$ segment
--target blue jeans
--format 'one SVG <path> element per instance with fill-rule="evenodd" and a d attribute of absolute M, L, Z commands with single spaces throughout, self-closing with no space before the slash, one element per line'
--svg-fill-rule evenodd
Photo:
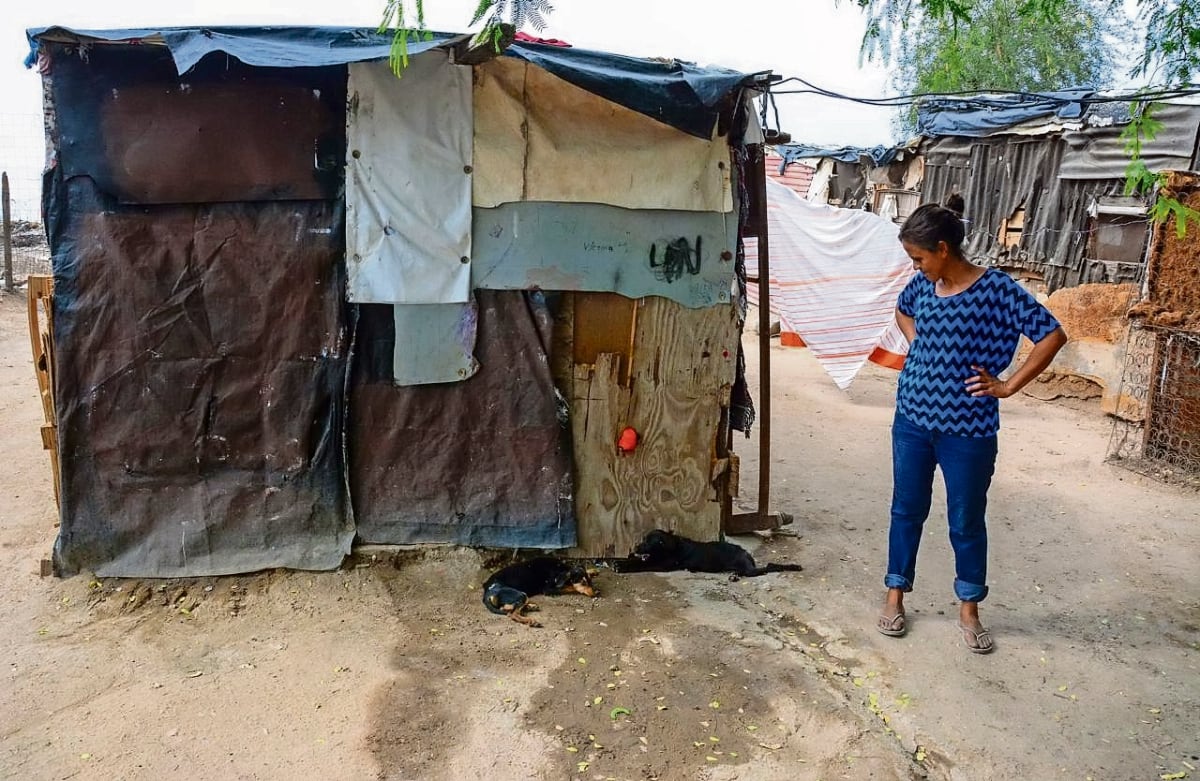
<path fill-rule="evenodd" d="M 949 536 L 955 556 L 956 577 L 953 588 L 959 601 L 978 602 L 986 598 L 987 540 L 985 517 L 987 497 L 997 454 L 997 438 L 954 436 L 931 431 L 915 424 L 897 412 L 892 426 L 893 465 L 893 491 L 886 586 L 911 591 L 915 577 L 916 561 L 924 523 L 930 511 L 935 466 L 940 466 L 946 487 Z"/>

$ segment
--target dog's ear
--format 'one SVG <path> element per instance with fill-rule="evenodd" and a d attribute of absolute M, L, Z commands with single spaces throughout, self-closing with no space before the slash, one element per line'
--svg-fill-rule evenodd
<path fill-rule="evenodd" d="M 676 537 L 674 534 L 666 530 L 657 529 L 653 533 L 653 543 L 662 547 L 668 547 L 674 544 Z"/>

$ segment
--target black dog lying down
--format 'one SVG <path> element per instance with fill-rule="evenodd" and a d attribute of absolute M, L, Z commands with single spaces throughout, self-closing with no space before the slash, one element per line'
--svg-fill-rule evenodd
<path fill-rule="evenodd" d="M 662 530 L 653 530 L 647 534 L 635 548 L 630 557 L 617 563 L 616 569 L 621 572 L 634 572 L 649 571 L 660 572 L 684 570 L 692 572 L 723 573 L 730 572 L 732 580 L 741 577 L 752 577 L 774 572 L 803 570 L 800 565 L 769 563 L 762 567 L 757 566 L 752 556 L 740 546 L 727 542 L 699 542 Z"/>
<path fill-rule="evenodd" d="M 540 627 L 541 623 L 523 614 L 528 610 L 538 610 L 537 606 L 527 600 L 530 596 L 542 594 L 577 593 L 592 597 L 596 592 L 585 567 L 579 564 L 544 556 L 509 565 L 492 574 L 484 584 L 483 603 L 491 612 L 502 615 L 506 614 L 514 620 L 532 627 Z"/>

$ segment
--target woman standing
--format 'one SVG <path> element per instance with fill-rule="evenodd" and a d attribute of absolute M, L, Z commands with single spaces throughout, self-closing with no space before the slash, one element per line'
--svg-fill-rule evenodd
<path fill-rule="evenodd" d="M 932 203 L 919 207 L 904 223 L 899 237 L 917 272 L 899 297 L 896 318 L 911 346 L 899 379 L 893 430 L 893 490 L 887 575 L 887 600 L 877 623 L 880 633 L 899 637 L 907 631 L 903 597 L 913 587 L 917 555 L 924 523 L 930 511 L 934 470 L 940 466 L 946 487 L 950 539 L 955 557 L 955 593 L 960 602 L 958 625 L 967 649 L 978 654 L 993 650 L 992 638 L 980 621 L 978 607 L 989 591 L 986 582 L 987 559 L 986 502 L 996 457 L 1000 399 L 1010 397 L 1043 371 L 1068 339 L 1053 315 L 1005 272 L 972 264 L 963 253 L 962 199 L 953 195 L 947 209 Z M 1005 380 L 998 377 L 1012 362 L 1022 334 L 1035 345 L 1020 367 Z"/>

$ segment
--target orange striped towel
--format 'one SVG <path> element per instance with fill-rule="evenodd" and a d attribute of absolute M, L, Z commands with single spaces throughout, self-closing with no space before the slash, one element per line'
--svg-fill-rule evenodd
<path fill-rule="evenodd" d="M 807 346 L 840 389 L 846 389 L 867 360 L 895 369 L 901 369 L 908 345 L 895 322 L 894 313 L 897 298 L 913 273 L 911 261 L 901 247 L 896 223 L 869 212 L 809 203 L 787 188 L 768 179 L 767 187 L 770 264 L 770 310 L 781 318 L 781 345 Z M 746 247 L 748 265 L 752 267 L 757 253 L 756 241 L 749 240 Z M 750 284 L 749 296 L 751 303 L 758 305 L 757 285 Z"/>

